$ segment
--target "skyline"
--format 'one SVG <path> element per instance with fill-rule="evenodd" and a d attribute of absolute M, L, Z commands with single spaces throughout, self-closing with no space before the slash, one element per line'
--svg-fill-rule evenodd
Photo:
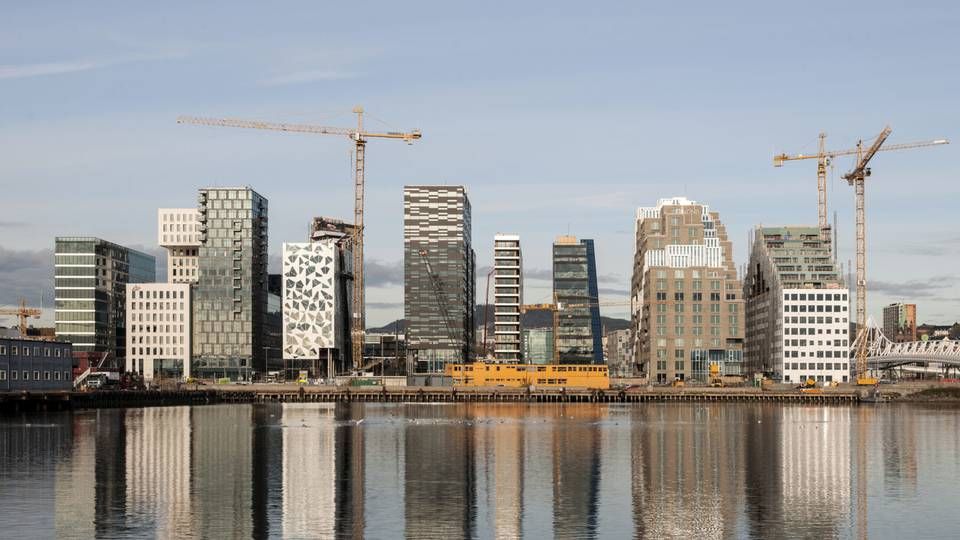
<path fill-rule="evenodd" d="M 365 105 L 373 126 L 423 130 L 423 139 L 412 146 L 371 143 L 368 149 L 367 242 L 368 319 L 372 327 L 402 315 L 402 185 L 432 183 L 465 184 L 474 207 L 474 235 L 479 280 L 492 262 L 494 233 L 517 232 L 524 243 L 525 301 L 549 300 L 550 249 L 555 236 L 567 233 L 595 239 L 602 300 L 627 297 L 632 269 L 634 213 L 662 198 L 684 195 L 718 210 L 730 233 L 738 269 L 748 260 L 747 237 L 753 226 L 816 224 L 816 165 L 806 161 L 773 169 L 773 154 L 815 151 L 817 132 L 828 132 L 827 148 L 846 148 L 873 137 L 887 122 L 894 128 L 890 144 L 937 138 L 956 139 L 958 74 L 958 6 L 829 5 L 830 18 L 815 8 L 786 18 L 756 5 L 739 13 L 717 6 L 700 7 L 697 18 L 676 7 L 612 8 L 586 16 L 571 4 L 552 7 L 512 6 L 509 19 L 473 7 L 380 5 L 365 16 L 362 32 L 352 28 L 356 7 L 292 4 L 287 11 L 223 3 L 190 8 L 177 16 L 124 5 L 65 7 L 53 18 L 40 7 L 15 4 L 1 24 L 0 89 L 5 121 L 0 131 L 5 157 L 0 164 L 7 204 L 0 230 L 0 304 L 12 304 L 20 294 L 36 304 L 42 287 L 51 306 L 54 236 L 91 235 L 156 254 L 156 208 L 192 206 L 197 187 L 249 184 L 271 201 L 270 254 L 276 272 L 282 243 L 304 241 L 309 220 L 322 215 L 351 219 L 352 195 L 349 143 L 335 138 L 177 126 L 176 116 L 190 114 L 351 126 L 353 105 Z M 960 319 L 960 240 L 953 208 L 960 192 L 955 146 L 877 155 L 867 189 L 869 315 L 880 323 L 882 306 L 897 301 L 918 303 L 919 322 L 950 323 Z M 829 216 L 839 213 L 839 263 L 853 258 L 853 192 L 842 179 L 852 160 L 838 160 L 828 180 Z M 603 309 L 603 315 L 628 318 L 628 309 Z"/>

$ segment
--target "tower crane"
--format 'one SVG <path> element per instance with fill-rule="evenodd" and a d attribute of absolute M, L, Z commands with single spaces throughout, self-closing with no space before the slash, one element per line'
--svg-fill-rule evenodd
<path fill-rule="evenodd" d="M 0 309 L 0 315 L 14 316 L 18 317 L 19 321 L 18 326 L 21 337 L 27 337 L 27 318 L 39 318 L 42 313 L 40 309 L 27 307 L 25 298 L 19 298 L 19 306 L 16 308 L 6 308 Z"/>
<path fill-rule="evenodd" d="M 856 149 L 857 161 L 853 170 L 843 176 L 855 190 L 856 234 L 856 281 L 857 299 L 856 314 L 859 345 L 856 349 L 856 381 L 858 385 L 872 385 L 876 383 L 876 379 L 867 376 L 867 358 L 866 295 L 866 240 L 865 217 L 865 179 L 871 175 L 871 170 L 867 165 L 877 152 L 883 149 L 882 146 L 892 131 L 887 125 L 877 137 L 871 146 L 864 151 L 862 141 L 858 142 Z M 892 145 L 885 150 L 893 150 L 949 143 L 944 138 L 927 144 L 911 145 Z"/>
<path fill-rule="evenodd" d="M 577 309 L 586 309 L 595 307 L 632 306 L 631 300 L 621 301 L 601 301 L 578 303 L 565 303 L 557 301 L 556 293 L 554 293 L 554 303 L 526 304 L 521 307 L 521 313 L 534 310 L 548 310 L 552 312 L 553 324 L 554 363 L 559 364 L 559 351 L 557 346 L 559 326 L 560 312 L 563 311 Z"/>
<path fill-rule="evenodd" d="M 827 203 L 826 184 L 827 168 L 837 156 L 858 155 L 859 148 L 840 150 L 826 150 L 825 145 L 826 133 L 821 132 L 818 137 L 818 151 L 814 154 L 792 154 L 782 153 L 774 156 L 773 163 L 775 167 L 781 167 L 785 162 L 790 161 L 813 159 L 817 159 L 818 199 L 818 223 L 822 241 L 829 241 L 827 218 Z M 950 142 L 945 139 L 933 140 L 889 145 L 878 149 L 878 151 L 893 151 L 946 144 Z"/>
<path fill-rule="evenodd" d="M 435 294 L 436 301 L 448 335 L 448 338 L 454 346 L 458 340 L 450 320 L 446 297 L 443 291 L 443 285 L 438 274 L 434 273 L 428 257 L 428 251 L 424 249 L 420 249 L 418 253 L 424 262 Z"/>
<path fill-rule="evenodd" d="M 363 258 L 365 172 L 365 146 L 368 139 L 376 138 L 401 140 L 409 144 L 421 137 L 421 130 L 412 130 L 408 132 L 371 132 L 364 129 L 363 119 L 364 109 L 358 105 L 351 111 L 357 115 L 357 128 L 328 127 L 303 124 L 279 123 L 260 121 L 179 116 L 177 123 L 209 126 L 269 130 L 313 134 L 346 136 L 353 141 L 355 147 L 354 176 L 355 197 L 354 204 L 355 215 L 353 245 L 353 308 L 351 333 L 352 337 L 352 362 L 355 370 L 362 366 L 365 328 L 365 318 Z"/>

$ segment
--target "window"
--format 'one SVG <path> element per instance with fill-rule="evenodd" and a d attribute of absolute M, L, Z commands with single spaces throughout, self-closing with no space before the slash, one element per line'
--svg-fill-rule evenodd
<path fill-rule="evenodd" d="M 17 380 L 18 378 L 18 372 L 14 370 L 12 370 L 11 373 L 11 379 L 13 380 Z"/>
<path fill-rule="evenodd" d="M 50 380 L 51 377 L 50 372 L 51 371 L 44 371 L 44 380 Z"/>
<path fill-rule="evenodd" d="M 56 371 L 55 373 L 54 371 L 55 379 L 57 381 L 61 380 L 61 373 L 60 371 Z"/>
<path fill-rule="evenodd" d="M 5 380 L 6 380 L 7 376 L 7 372 L 4 370 L 0 370 L 0 381 Z"/>
<path fill-rule="evenodd" d="M 30 356 L 30 351 L 29 347 L 23 347 L 23 356 Z M 16 354 L 15 352 L 14 354 Z"/>
<path fill-rule="evenodd" d="M 4 355 L 6 354 L 6 350 L 5 346 L 1 345 L 0 346 L 0 355 Z"/>
<path fill-rule="evenodd" d="M 675 292 L 674 297 L 675 297 L 675 301 L 683 301 L 684 299 L 684 293 L 682 292 Z"/>

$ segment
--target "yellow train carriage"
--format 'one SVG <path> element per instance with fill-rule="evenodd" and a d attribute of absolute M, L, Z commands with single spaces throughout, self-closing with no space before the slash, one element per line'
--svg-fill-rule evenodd
<path fill-rule="evenodd" d="M 570 364 L 562 365 L 544 364 L 508 364 L 476 362 L 468 364 L 446 364 L 445 375 L 452 378 L 455 386 L 488 387 L 565 387 L 572 388 L 609 389 L 609 373 L 606 365 L 584 365 Z"/>

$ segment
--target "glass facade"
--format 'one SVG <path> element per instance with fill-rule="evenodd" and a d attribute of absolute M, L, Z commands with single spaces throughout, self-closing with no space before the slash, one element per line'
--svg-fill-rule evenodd
<path fill-rule="evenodd" d="M 600 329 L 599 310 L 596 305 L 589 305 L 598 303 L 598 290 L 592 241 L 587 240 L 578 243 L 574 237 L 562 236 L 553 244 L 553 280 L 555 300 L 558 306 L 558 323 L 556 344 L 558 360 L 560 364 L 603 364 Z"/>
<path fill-rule="evenodd" d="M 446 362 L 464 362 L 469 358 L 474 340 L 475 256 L 472 246 L 471 231 L 471 207 L 464 186 L 404 186 L 404 309 L 406 322 L 407 372 L 442 372 Z M 429 263 L 433 276 L 426 270 Z"/>
<path fill-rule="evenodd" d="M 57 237 L 55 241 L 55 329 L 58 340 L 72 342 L 74 353 L 107 353 L 108 365 L 123 366 L 126 358 L 126 320 L 125 304 L 127 283 L 144 283 L 155 281 L 155 257 L 98 238 L 88 237 Z"/>
<path fill-rule="evenodd" d="M 524 329 L 522 332 L 523 338 L 522 342 L 523 346 L 522 350 L 524 362 L 532 364 L 548 364 L 553 363 L 554 350 L 553 347 L 553 329 L 536 328 L 534 329 Z"/>
<path fill-rule="evenodd" d="M 208 188 L 200 190 L 198 199 L 199 225 L 198 275 L 193 304 L 193 338 L 194 374 L 199 377 L 228 377 L 234 379 L 248 379 L 256 373 L 265 373 L 268 350 L 264 348 L 264 338 L 268 288 L 267 272 L 268 224 L 267 200 L 249 187 L 239 188 Z"/>

